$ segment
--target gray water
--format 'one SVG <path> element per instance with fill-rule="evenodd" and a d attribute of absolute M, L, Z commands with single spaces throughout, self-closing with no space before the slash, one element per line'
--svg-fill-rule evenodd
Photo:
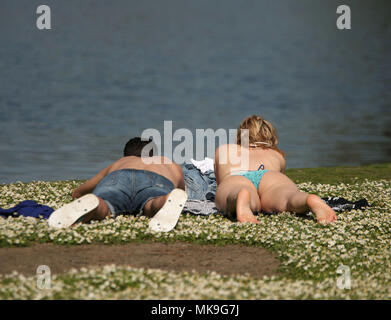
<path fill-rule="evenodd" d="M 43 1 L 27 0 L 1 0 L 0 12 L 0 182 L 89 178 L 99 170 L 120 157 L 125 143 L 148 127 L 162 130 L 164 120 L 172 120 L 174 129 L 187 128 L 195 134 L 195 129 L 236 128 L 243 118 L 252 114 L 260 114 L 275 124 L 279 135 L 280 146 L 287 154 L 287 168 L 366 164 L 391 161 L 391 3 L 387 1 L 343 1 L 352 9 L 352 29 L 340 31 L 336 27 L 336 9 L 341 1 L 305 0 L 296 1 L 240 0 L 142 0 L 90 0 L 44 1 L 52 10 L 52 30 L 41 31 L 36 28 L 36 9 Z"/>

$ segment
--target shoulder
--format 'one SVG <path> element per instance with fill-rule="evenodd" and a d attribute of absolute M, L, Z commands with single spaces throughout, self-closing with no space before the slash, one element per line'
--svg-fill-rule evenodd
<path fill-rule="evenodd" d="M 218 161 L 219 157 L 227 154 L 229 149 L 232 148 L 232 144 L 223 144 L 219 146 L 218 146 L 215 152 L 215 161 Z"/>
<path fill-rule="evenodd" d="M 120 165 L 124 163 L 128 163 L 126 162 L 130 161 L 131 156 L 130 158 L 129 156 L 127 157 L 123 157 L 113 162 L 110 166 L 115 167 L 118 165 Z"/>
<path fill-rule="evenodd" d="M 114 164 L 117 163 L 126 162 L 133 161 L 137 160 L 136 161 L 141 157 L 131 156 L 125 156 L 115 161 Z"/>
<path fill-rule="evenodd" d="M 237 144 L 222 144 L 224 145 L 220 145 L 216 150 L 216 154 L 223 152 L 227 152 L 231 150 L 240 150 L 241 148 L 241 146 Z"/>
<path fill-rule="evenodd" d="M 219 146 L 218 147 L 216 150 L 222 149 L 226 149 L 236 147 L 234 148 L 241 147 L 237 144 L 223 144 Z"/>
<path fill-rule="evenodd" d="M 153 156 L 151 157 L 145 157 L 141 158 L 141 161 L 146 164 L 161 165 L 172 165 L 173 163 L 173 162 L 170 158 L 163 156 Z"/>

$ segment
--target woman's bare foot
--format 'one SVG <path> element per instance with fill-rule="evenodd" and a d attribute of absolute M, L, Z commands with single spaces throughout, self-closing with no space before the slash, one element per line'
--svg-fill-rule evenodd
<path fill-rule="evenodd" d="M 309 194 L 307 198 L 306 202 L 311 211 L 315 214 L 316 217 L 318 222 L 322 224 L 327 224 L 333 222 L 337 220 L 337 216 L 335 212 L 319 197 L 313 194 Z"/>
<path fill-rule="evenodd" d="M 243 223 L 247 222 L 254 223 L 259 223 L 259 222 L 254 215 L 250 207 L 250 194 L 248 190 L 242 188 L 237 195 L 233 196 L 227 196 L 227 210 L 231 217 L 236 216 L 236 220 Z"/>

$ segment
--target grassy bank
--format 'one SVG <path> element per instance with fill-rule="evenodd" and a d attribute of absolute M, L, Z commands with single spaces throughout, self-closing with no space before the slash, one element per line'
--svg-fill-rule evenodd
<path fill-rule="evenodd" d="M 286 173 L 294 182 L 298 183 L 307 182 L 337 185 L 335 184 L 345 183 L 350 184 L 364 181 L 365 180 L 374 181 L 383 179 L 387 180 L 391 180 L 391 163 L 385 163 L 381 164 L 375 164 L 363 166 L 349 167 L 342 166 L 336 167 L 307 168 L 305 169 L 288 169 Z"/>
<path fill-rule="evenodd" d="M 144 218 L 121 217 L 65 230 L 50 230 L 45 221 L 21 218 L 0 219 L 0 247 L 17 246 L 48 242 L 66 245 L 74 245 L 90 243 L 119 243 L 153 241 L 167 242 L 180 241 L 222 245 L 229 243 L 265 247 L 278 254 L 281 264 L 281 276 L 258 280 L 243 276 L 224 277 L 214 273 L 203 275 L 192 273 L 179 273 L 157 270 L 148 270 L 111 266 L 106 268 L 77 270 L 53 277 L 54 287 L 45 291 L 36 289 L 36 278 L 13 274 L 0 277 L 0 298 L 84 298 L 193 299 L 239 299 L 282 298 L 305 299 L 318 298 L 325 299 L 332 298 L 391 299 L 391 164 L 341 168 L 291 169 L 286 173 L 298 183 L 301 190 L 324 196 L 339 196 L 352 200 L 366 198 L 372 206 L 363 210 L 338 213 L 338 222 L 323 226 L 310 219 L 305 219 L 286 213 L 273 216 L 259 216 L 260 225 L 233 223 L 219 216 L 205 217 L 182 216 L 174 230 L 168 234 L 155 233 L 148 230 L 148 220 Z M 70 193 L 82 181 L 63 181 L 59 182 L 47 182 L 19 183 L 0 186 L 0 207 L 9 207 L 27 198 L 57 208 L 71 200 Z M 336 270 L 343 265 L 349 267 L 351 278 L 351 289 L 339 289 L 336 284 L 339 276 Z"/>

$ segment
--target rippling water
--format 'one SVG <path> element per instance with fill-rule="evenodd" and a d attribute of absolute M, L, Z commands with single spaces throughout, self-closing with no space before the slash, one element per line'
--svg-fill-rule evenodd
<path fill-rule="evenodd" d="M 351 1 L 352 30 L 338 31 L 335 24 L 337 3 L 333 1 L 191 0 L 139 1 L 121 0 L 45 1 L 52 9 L 52 31 L 40 31 L 35 27 L 36 9 L 41 1 L 3 0 L 0 13 L 0 182 L 87 178 L 120 156 L 124 145 L 130 137 L 140 135 L 145 128 L 163 129 L 163 120 L 172 120 L 174 129 L 188 128 L 195 134 L 195 128 L 236 128 L 243 117 L 253 114 L 260 114 L 274 123 L 279 133 L 280 146 L 287 154 L 287 167 L 309 167 L 339 165 L 353 165 L 391 161 L 391 3 L 387 1 Z"/>

